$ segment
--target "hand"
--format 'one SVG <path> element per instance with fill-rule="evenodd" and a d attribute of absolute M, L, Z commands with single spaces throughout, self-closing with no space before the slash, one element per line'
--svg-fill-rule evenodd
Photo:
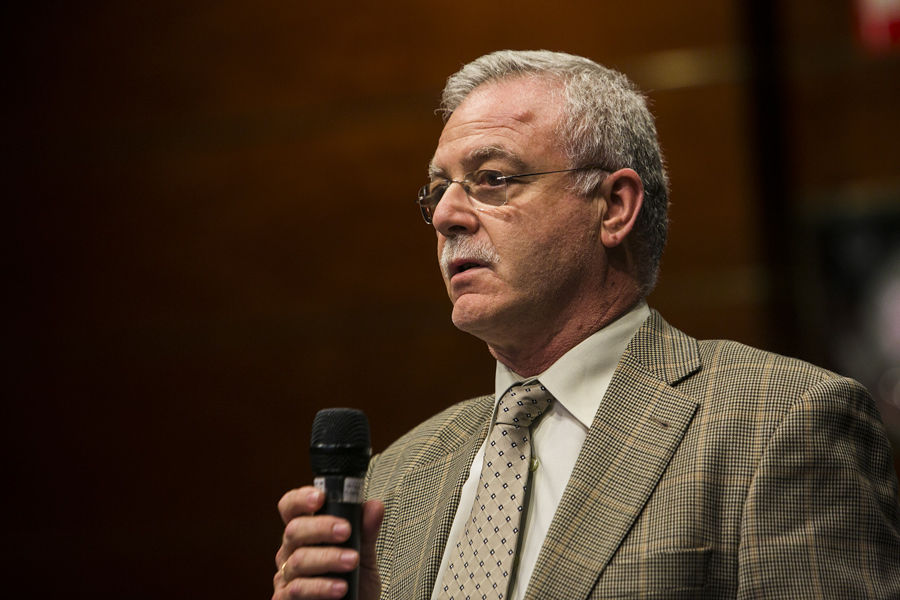
<path fill-rule="evenodd" d="M 341 599 L 347 591 L 346 581 L 321 576 L 330 573 L 348 572 L 359 566 L 359 600 L 374 600 L 380 595 L 380 584 L 375 555 L 375 543 L 384 513 L 384 505 L 379 501 L 370 500 L 363 504 L 361 543 L 361 551 L 333 546 L 350 538 L 350 524 L 344 519 L 329 515 L 312 515 L 324 504 L 324 494 L 310 485 L 287 492 L 279 501 L 278 508 L 285 526 L 282 544 L 275 557 L 277 571 L 273 583 L 274 589 L 273 600 L 304 599 Z"/>

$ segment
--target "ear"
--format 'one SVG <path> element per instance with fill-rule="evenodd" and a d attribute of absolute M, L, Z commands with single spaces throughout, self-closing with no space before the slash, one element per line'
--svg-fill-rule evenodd
<path fill-rule="evenodd" d="M 614 172 L 607 176 L 601 187 L 605 203 L 605 209 L 601 221 L 601 241 L 605 247 L 610 248 L 617 246 L 625 240 L 633 228 L 643 202 L 643 186 L 641 178 L 634 170 L 626 168 Z"/>

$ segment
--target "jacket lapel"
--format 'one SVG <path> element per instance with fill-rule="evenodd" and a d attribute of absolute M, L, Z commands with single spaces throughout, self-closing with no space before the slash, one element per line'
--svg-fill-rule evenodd
<path fill-rule="evenodd" d="M 594 420 L 550 527 L 526 593 L 526 599 L 555 598 L 586 598 L 646 503 L 681 440 L 697 408 L 697 402 L 671 386 L 700 367 L 696 341 L 669 326 L 654 312 L 629 345 L 619 364 Z"/>
<path fill-rule="evenodd" d="M 493 406 L 493 396 L 480 398 L 473 409 L 448 424 L 441 438 L 434 443 L 438 457 L 409 471 L 402 481 L 397 495 L 398 519 L 393 526 L 397 556 L 393 562 L 389 581 L 387 597 L 398 600 L 431 597 L 451 526 L 456 512 L 462 487 L 468 475 L 471 464 L 486 435 Z"/>

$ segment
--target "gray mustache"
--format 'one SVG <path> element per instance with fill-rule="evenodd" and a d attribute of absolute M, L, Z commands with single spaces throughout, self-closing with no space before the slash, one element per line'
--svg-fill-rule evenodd
<path fill-rule="evenodd" d="M 447 239 L 443 247 L 440 264 L 443 273 L 446 277 L 449 272 L 449 265 L 455 260 L 460 258 L 476 260 L 485 264 L 492 265 L 500 262 L 501 258 L 493 246 L 486 241 L 478 241 L 469 236 L 458 236 Z"/>

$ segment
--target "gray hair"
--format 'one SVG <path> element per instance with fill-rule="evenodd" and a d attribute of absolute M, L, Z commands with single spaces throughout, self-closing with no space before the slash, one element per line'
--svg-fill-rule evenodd
<path fill-rule="evenodd" d="M 481 84 L 530 75 L 563 83 L 565 103 L 562 118 L 557 131 L 572 166 L 601 165 L 609 169 L 632 168 L 638 173 L 644 185 L 644 202 L 631 235 L 635 242 L 631 246 L 636 258 L 637 276 L 645 297 L 655 285 L 668 228 L 668 181 L 653 119 L 643 95 L 625 75 L 582 57 L 550 51 L 516 51 L 504 50 L 485 55 L 466 65 L 448 79 L 443 91 L 440 111 L 446 120 L 470 93 Z M 576 184 L 579 193 L 589 194 L 595 191 L 605 176 L 604 172 L 588 171 L 577 175 Z"/>

